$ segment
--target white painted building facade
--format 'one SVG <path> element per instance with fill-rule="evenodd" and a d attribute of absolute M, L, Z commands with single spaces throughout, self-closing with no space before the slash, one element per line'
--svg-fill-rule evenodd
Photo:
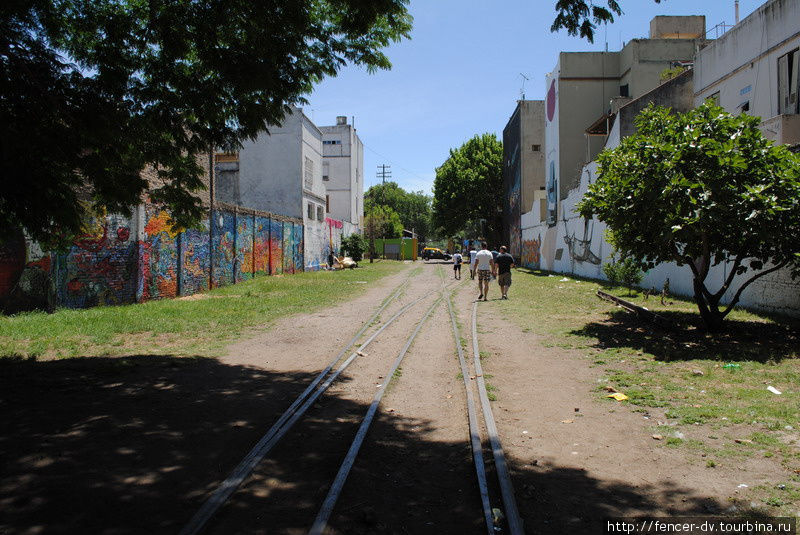
<path fill-rule="evenodd" d="M 798 104 L 800 69 L 800 3 L 796 0 L 771 0 L 713 43 L 699 51 L 695 58 L 695 70 L 648 93 L 616 110 L 613 123 L 605 140 L 605 149 L 618 146 L 622 137 L 629 135 L 633 117 L 646 102 L 652 101 L 664 105 L 666 100 L 679 105 L 671 107 L 680 111 L 688 105 L 697 105 L 712 96 L 731 113 L 745 112 L 763 117 L 762 131 L 777 142 L 792 145 L 800 143 L 800 118 Z M 595 160 L 583 166 L 578 184 L 559 203 L 557 181 L 559 173 L 558 114 L 559 86 L 551 74 L 546 81 L 550 90 L 545 124 L 548 156 L 546 203 L 534 203 L 533 210 L 522 215 L 522 265 L 603 280 L 602 265 L 610 260 L 613 249 L 604 239 L 605 224 L 595 219 L 586 220 L 574 209 L 598 174 Z M 791 280 L 787 271 L 778 271 L 756 280 L 742 294 L 738 305 L 753 309 L 800 316 L 800 283 Z M 642 287 L 661 289 L 668 278 L 672 293 L 693 296 L 692 275 L 689 267 L 666 262 L 648 271 L 641 283 Z M 709 288 L 720 287 L 732 266 L 723 263 L 712 268 L 707 279 Z M 742 282 L 752 276 L 752 272 L 736 279 L 722 302 L 728 303 Z"/>
<path fill-rule="evenodd" d="M 319 127 L 323 135 L 322 142 L 323 167 L 322 178 L 326 191 L 326 198 L 329 216 L 335 219 L 349 222 L 360 229 L 363 217 L 363 207 L 364 191 L 363 180 L 364 162 L 363 145 L 353 125 L 347 123 L 347 116 L 338 116 L 336 125 Z"/>

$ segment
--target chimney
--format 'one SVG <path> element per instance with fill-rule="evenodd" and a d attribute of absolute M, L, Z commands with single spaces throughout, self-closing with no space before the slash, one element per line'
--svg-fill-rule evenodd
<path fill-rule="evenodd" d="M 345 116 L 337 116 L 336 121 L 337 126 L 343 125 L 347 125 L 347 117 Z"/>
<path fill-rule="evenodd" d="M 740 22 L 739 5 L 739 0 L 735 0 L 735 24 L 737 24 Z"/>

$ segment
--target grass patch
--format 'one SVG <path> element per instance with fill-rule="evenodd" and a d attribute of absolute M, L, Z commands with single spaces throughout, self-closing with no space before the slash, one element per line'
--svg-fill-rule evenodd
<path fill-rule="evenodd" d="M 663 409 L 672 426 L 702 426 L 722 430 L 735 425 L 742 435 L 710 444 L 689 444 L 687 440 L 668 439 L 666 445 L 716 458 L 774 455 L 789 470 L 800 470 L 800 433 L 800 321 L 736 309 L 728 316 L 724 332 L 712 334 L 704 332 L 694 301 L 672 296 L 663 306 L 658 297 L 645 298 L 639 291 L 630 296 L 625 288 L 611 288 L 603 282 L 544 272 L 518 269 L 514 278 L 513 299 L 495 304 L 502 314 L 524 330 L 540 335 L 544 347 L 576 349 L 602 377 L 597 389 L 598 399 L 607 396 L 606 386 L 611 386 L 627 395 L 631 406 Z M 595 296 L 598 288 L 654 311 L 672 322 L 672 330 L 657 327 Z M 768 385 L 778 389 L 781 395 L 769 392 Z M 732 438 L 749 439 L 744 443 L 734 443 Z"/>
<path fill-rule="evenodd" d="M 312 311 L 344 301 L 364 292 L 373 283 L 385 276 L 399 272 L 404 267 L 402 263 L 382 262 L 355 269 L 332 272 L 313 272 L 282 276 L 267 276 L 208 292 L 193 299 L 168 299 L 138 304 L 77 310 L 62 309 L 50 314 L 43 312 L 31 312 L 0 318 L 0 356 L 47 357 L 65 358 L 99 355 L 165 354 L 214 356 L 228 343 L 253 327 L 262 326 L 288 315 Z"/>
<path fill-rule="evenodd" d="M 487 383 L 485 383 L 486 390 L 488 399 L 491 401 L 496 401 L 497 397 L 496 393 L 498 390 L 498 388 L 491 384 Z"/>

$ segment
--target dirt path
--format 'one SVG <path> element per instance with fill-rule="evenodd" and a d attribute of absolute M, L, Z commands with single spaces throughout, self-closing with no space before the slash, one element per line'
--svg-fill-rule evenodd
<path fill-rule="evenodd" d="M 465 396 L 446 306 L 442 302 L 422 330 L 394 379 L 386 373 L 409 335 L 452 272 L 448 264 L 418 263 L 383 281 L 357 299 L 326 311 L 287 318 L 260 334 L 231 346 L 220 359 L 177 359 L 144 355 L 115 359 L 96 358 L 4 364 L 0 370 L 0 533 L 176 533 L 286 408 L 401 282 L 410 276 L 412 282 L 379 318 L 385 320 L 414 299 L 425 297 L 369 347 L 267 457 L 208 525 L 207 533 L 302 534 L 308 530 L 378 386 L 392 381 L 329 524 L 331 534 L 399 533 L 474 534 L 485 533 L 469 443 Z M 593 393 L 602 377 L 574 352 L 542 345 L 542 340 L 501 319 L 494 302 L 479 303 L 479 338 L 486 381 L 497 390 L 493 408 L 514 481 L 518 503 L 528 533 L 599 533 L 603 528 L 597 521 L 610 516 L 724 513 L 736 499 L 740 473 L 747 472 L 750 485 L 775 476 L 757 466 L 728 467 L 709 472 L 653 440 L 651 427 L 662 415 L 637 413 Z M 476 294 L 474 281 L 465 280 L 454 288 L 454 302 L 466 347 L 470 347 L 470 313 Z M 499 494 L 492 484 L 492 506 L 500 506 Z M 489 297 L 500 295 L 495 284 Z"/>

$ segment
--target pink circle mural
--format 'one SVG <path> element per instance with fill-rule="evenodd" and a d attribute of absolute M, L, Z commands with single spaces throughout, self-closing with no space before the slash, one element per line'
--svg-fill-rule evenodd
<path fill-rule="evenodd" d="M 552 80 L 550 87 L 548 91 L 546 99 L 547 115 L 548 121 L 552 122 L 554 115 L 555 111 L 556 101 L 555 80 Z"/>

